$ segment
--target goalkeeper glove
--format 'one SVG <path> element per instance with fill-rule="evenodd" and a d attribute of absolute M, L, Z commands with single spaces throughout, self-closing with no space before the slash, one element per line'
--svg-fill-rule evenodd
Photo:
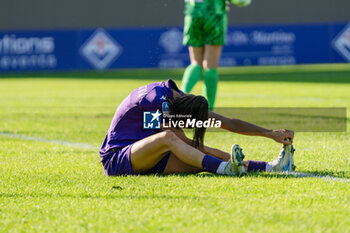
<path fill-rule="evenodd" d="M 230 0 L 230 2 L 238 6 L 239 7 L 245 7 L 251 4 L 251 0 Z"/>

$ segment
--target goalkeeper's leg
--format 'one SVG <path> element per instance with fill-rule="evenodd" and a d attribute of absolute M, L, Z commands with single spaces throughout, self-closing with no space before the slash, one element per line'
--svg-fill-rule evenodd
<path fill-rule="evenodd" d="M 204 93 L 208 101 L 209 106 L 209 110 L 213 110 L 215 102 L 217 89 L 218 79 L 217 69 L 219 61 L 221 55 L 222 47 L 221 45 L 206 45 L 205 48 L 203 63 L 203 67 L 205 71 L 204 79 L 205 85 L 204 89 Z"/>
<path fill-rule="evenodd" d="M 195 85 L 201 78 L 203 69 L 202 68 L 203 53 L 204 49 L 203 47 L 195 47 L 189 46 L 189 51 L 191 62 L 191 63 L 186 69 L 184 73 L 181 86 L 181 90 L 185 92 L 185 93 L 189 93 Z"/>

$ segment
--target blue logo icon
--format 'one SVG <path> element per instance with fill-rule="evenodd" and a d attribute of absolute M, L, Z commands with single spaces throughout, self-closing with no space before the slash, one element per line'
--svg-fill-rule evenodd
<path fill-rule="evenodd" d="M 161 127 L 161 114 L 158 109 L 155 113 L 155 111 L 145 112 L 143 112 L 143 128 L 146 129 L 160 129 Z"/>
<path fill-rule="evenodd" d="M 162 105 L 162 109 L 163 117 L 166 117 L 170 115 L 170 107 L 168 102 L 163 102 Z"/>

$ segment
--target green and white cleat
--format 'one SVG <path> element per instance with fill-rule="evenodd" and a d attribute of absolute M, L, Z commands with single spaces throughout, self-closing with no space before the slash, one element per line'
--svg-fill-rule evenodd
<path fill-rule="evenodd" d="M 237 174 L 234 169 L 233 164 L 231 158 L 228 162 L 227 160 L 227 163 L 224 169 L 224 174 L 230 176 L 236 176 Z"/>
<path fill-rule="evenodd" d="M 234 176 L 239 176 L 246 175 L 246 173 L 245 169 L 243 165 L 243 160 L 245 156 L 242 151 L 242 150 L 239 145 L 235 144 L 231 147 L 231 157 L 229 161 L 227 163 L 225 168 L 224 169 L 224 174 Z"/>
<path fill-rule="evenodd" d="M 294 164 L 294 153 L 295 149 L 294 149 L 293 145 L 286 145 L 284 144 L 281 149 L 280 153 L 277 159 L 270 162 L 268 164 L 273 172 L 291 172 L 295 171 L 296 166 Z"/>
<path fill-rule="evenodd" d="M 246 171 L 243 164 L 243 160 L 245 156 L 242 151 L 242 150 L 239 145 L 235 144 L 231 147 L 231 157 L 228 163 L 229 164 L 228 169 L 232 170 L 231 172 L 238 176 L 246 175 Z"/>

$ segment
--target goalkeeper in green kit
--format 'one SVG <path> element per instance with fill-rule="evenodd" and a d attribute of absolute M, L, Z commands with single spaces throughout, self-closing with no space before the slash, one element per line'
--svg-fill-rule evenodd
<path fill-rule="evenodd" d="M 205 82 L 204 92 L 209 104 L 209 109 L 213 110 L 216 95 L 218 79 L 217 69 L 219 60 L 221 55 L 222 47 L 225 42 L 225 37 L 227 29 L 227 17 L 226 4 L 229 2 L 233 3 L 240 7 L 249 5 L 252 0 L 185 0 L 185 10 L 184 27 L 183 44 L 189 46 L 189 52 L 191 63 L 186 69 L 184 73 L 181 87 L 182 91 L 189 93 L 197 82 L 204 76 L 204 84 Z"/>

